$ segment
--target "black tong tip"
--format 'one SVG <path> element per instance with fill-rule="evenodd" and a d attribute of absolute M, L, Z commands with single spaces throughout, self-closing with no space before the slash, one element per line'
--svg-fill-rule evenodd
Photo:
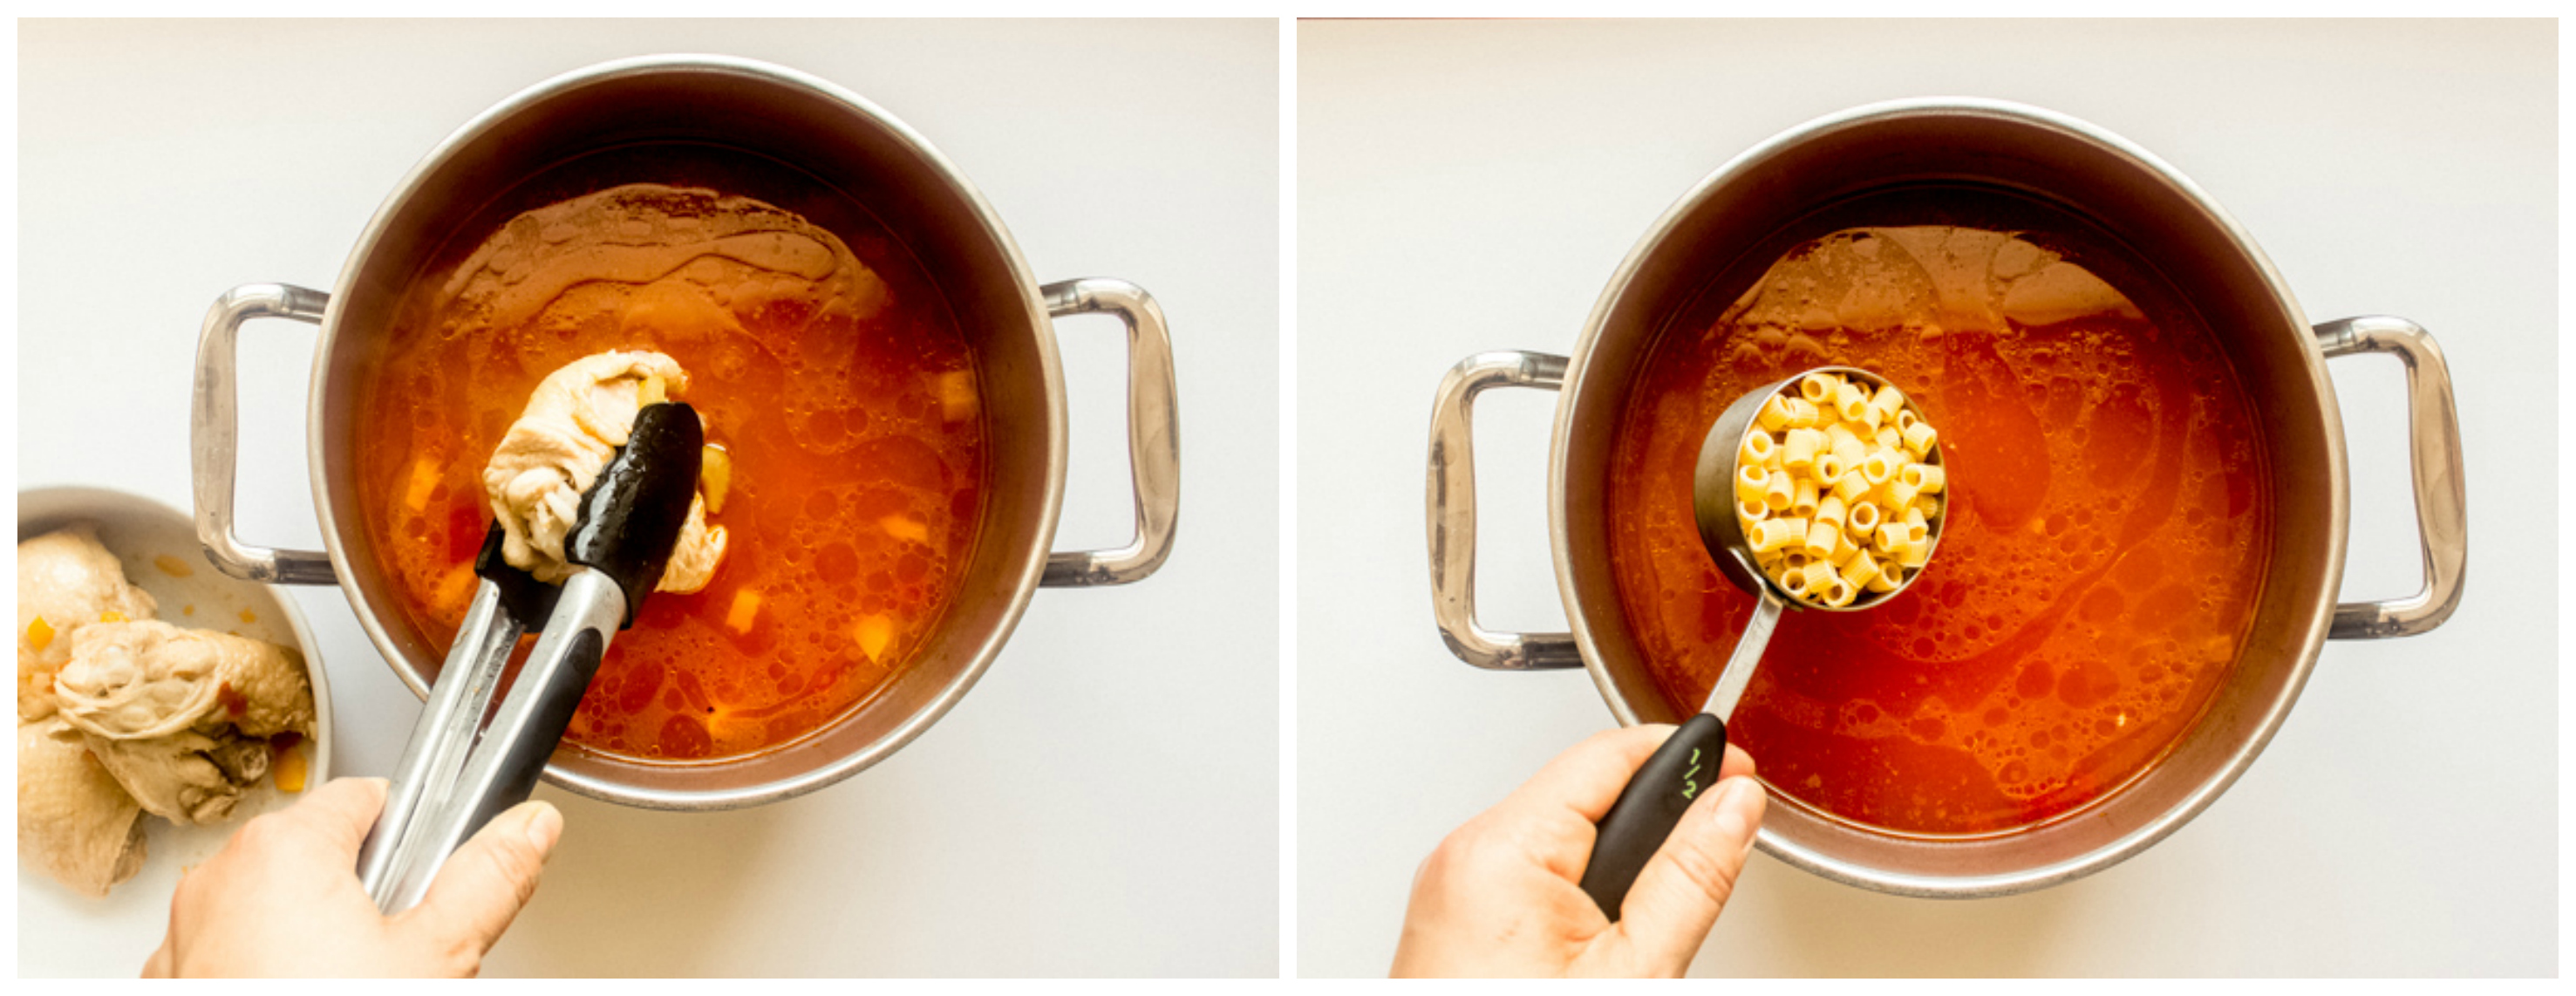
<path fill-rule="evenodd" d="M 644 406 L 638 414 L 628 440 L 581 499 L 581 515 L 565 544 L 567 560 L 605 572 L 626 593 L 625 625 L 630 627 L 644 598 L 659 581 L 675 549 L 695 493 L 703 455 L 703 426 L 694 409 L 685 403 L 667 402 Z M 495 521 L 476 560 L 475 573 L 497 585 L 504 608 L 531 632 L 539 631 L 552 612 L 560 589 L 508 564 L 502 554 L 504 529 Z"/>

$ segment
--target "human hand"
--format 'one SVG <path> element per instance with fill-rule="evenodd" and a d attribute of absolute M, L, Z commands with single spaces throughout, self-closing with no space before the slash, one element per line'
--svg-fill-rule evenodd
<path fill-rule="evenodd" d="M 1750 755 L 1728 745 L 1715 788 L 1694 801 L 1663 845 L 1641 870 L 1614 924 L 1578 885 L 1595 841 L 1595 824 L 1606 814 L 1632 775 L 1676 728 L 1650 724 L 1598 734 L 1564 752 L 1516 791 L 1445 838 L 1418 869 L 1392 973 L 1399 976 L 1677 976 L 1684 972 L 1720 913 L 1752 848 L 1766 803 Z"/>
<path fill-rule="evenodd" d="M 287 809 L 259 816 L 245 825 L 214 858 L 184 874 L 174 894 L 168 935 L 144 967 L 143 976 L 473 976 L 482 958 L 532 896 L 547 856 L 562 832 L 562 815 L 548 803 L 530 801 L 501 813 L 449 857 L 420 905 L 393 916 L 381 915 L 354 873 L 361 845 L 385 803 L 386 783 L 381 779 L 336 779 Z"/>

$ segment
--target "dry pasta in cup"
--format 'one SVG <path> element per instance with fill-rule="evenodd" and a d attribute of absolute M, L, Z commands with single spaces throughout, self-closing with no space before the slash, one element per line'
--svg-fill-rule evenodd
<path fill-rule="evenodd" d="M 1826 369 L 1794 378 L 1765 400 L 1739 446 L 1735 496 L 1739 523 L 1764 575 L 1792 600 L 1811 607 L 1854 608 L 1871 606 L 1899 589 L 1928 561 L 1932 541 L 1946 512 L 1947 482 L 1934 427 L 1911 407 L 1901 389 L 1857 371 Z"/>

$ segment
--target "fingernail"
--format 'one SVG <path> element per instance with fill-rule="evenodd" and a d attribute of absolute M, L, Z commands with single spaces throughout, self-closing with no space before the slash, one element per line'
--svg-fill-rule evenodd
<path fill-rule="evenodd" d="M 539 803 L 534 806 L 536 811 L 530 816 L 524 828 L 524 832 L 528 840 L 542 856 L 549 855 L 559 839 L 563 826 L 562 817 L 556 808 L 548 804 Z"/>

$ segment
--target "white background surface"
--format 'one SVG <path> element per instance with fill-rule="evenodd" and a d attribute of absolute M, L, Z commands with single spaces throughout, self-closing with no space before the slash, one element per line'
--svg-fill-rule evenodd
<path fill-rule="evenodd" d="M 1185 455 L 1177 548 L 1159 574 L 1128 589 L 1040 592 L 985 680 L 926 735 L 865 774 L 806 798 L 743 811 L 681 815 L 624 809 L 541 787 L 569 822 L 538 897 L 486 964 L 492 974 L 1271 974 L 1278 969 L 1277 480 L 1278 59 L 1276 23 L 736 23 L 20 24 L 19 482 L 108 485 L 189 506 L 188 396 L 199 320 L 217 295 L 239 283 L 285 281 L 328 290 L 363 225 L 410 165 L 466 119 L 527 85 L 600 60 L 663 51 L 713 51 L 773 61 L 833 80 L 900 116 L 955 161 L 997 208 L 1040 281 L 1116 275 L 1154 291 L 1172 324 Z M 303 448 L 312 327 L 268 321 L 244 332 L 240 532 L 255 544 L 318 547 Z M 1124 348 L 1114 318 L 1063 323 L 1074 447 L 1059 548 L 1116 546 L 1131 534 L 1124 433 Z M 339 771 L 389 772 L 420 707 L 376 654 L 336 589 L 293 591 L 319 638 L 340 713 Z M 19 922 L 23 974 L 132 974 L 158 941 L 168 894 L 122 890 L 84 919 Z"/>
<path fill-rule="evenodd" d="M 1482 349 L 1570 350 L 1609 275 L 1652 221 L 1699 178 L 1745 148 L 1812 117 L 1884 98 L 1961 93 L 2029 102 L 2084 118 L 2141 144 L 2192 177 L 2258 239 L 2316 322 L 2365 312 L 2405 315 L 2433 330 L 2451 361 L 2466 442 L 2471 553 L 2465 601 L 2443 629 L 2410 640 L 2329 644 L 2296 710 L 2252 770 L 2196 821 L 2143 855 L 2086 880 L 2017 898 L 1963 902 L 1898 899 L 1834 884 L 1758 855 L 1693 971 L 1705 974 L 2554 974 L 2557 963 L 2556 521 L 2530 497 L 2556 495 L 2556 44 L 2546 24 L 1841 22 L 1302 24 L 1299 37 L 1299 358 L 1298 971 L 1310 975 L 1383 974 L 1391 958 L 1414 865 L 1448 832 L 1610 717 L 1585 675 L 1480 673 L 1448 655 L 1431 620 L 1422 507 L 1432 392 L 1446 367 Z M 1546 546 L 1545 457 L 1555 394 L 1503 390 L 1478 402 L 1481 619 L 1500 630 L 1564 630 Z M 2333 362 L 2355 469 L 2347 597 L 2395 597 L 2418 585 L 2400 374 L 2385 357 Z"/>

